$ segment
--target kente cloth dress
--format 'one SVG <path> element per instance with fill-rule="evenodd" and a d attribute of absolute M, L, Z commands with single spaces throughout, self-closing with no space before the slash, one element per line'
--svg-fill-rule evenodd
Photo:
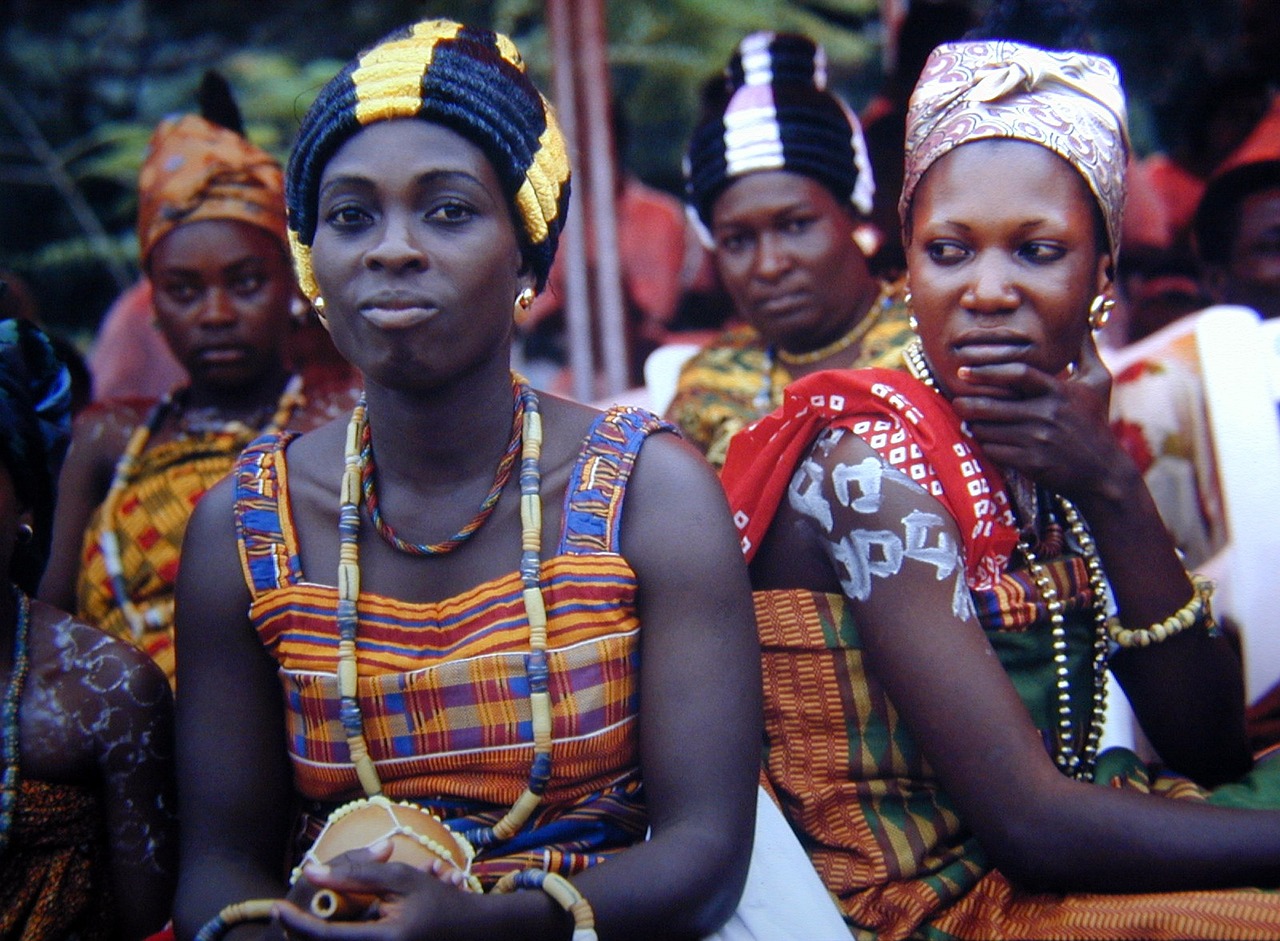
<path fill-rule="evenodd" d="M 689 360 L 682 368 L 667 417 L 680 428 L 685 437 L 700 448 L 714 467 L 722 467 L 730 438 L 744 427 L 782 404 L 783 388 L 793 380 L 786 367 L 770 355 L 759 333 L 749 325 L 731 328 Z M 865 316 L 879 320 L 861 341 L 857 358 L 850 368 L 877 367 L 895 368 L 901 366 L 901 351 L 914 336 L 909 326 L 902 288 L 899 283 Z"/>
<path fill-rule="evenodd" d="M 754 594 L 764 676 L 767 776 L 824 883 L 837 899 L 853 937 L 888 939 L 1064 938 L 1069 939 L 1280 938 L 1280 893 L 1251 889 L 1150 894 L 1049 894 L 1023 890 L 994 870 L 865 662 L 856 619 L 844 596 L 790 589 Z M 983 469 L 982 456 L 941 397 L 905 373 L 875 371 L 815 373 L 790 386 L 784 407 L 733 443 L 723 478 L 750 557 L 786 493 L 794 468 L 819 434 L 833 427 L 858 435 L 880 454 L 885 465 L 897 468 L 945 503 L 962 526 L 1009 505 L 998 473 Z M 1026 570 L 1011 568 L 1005 546 L 966 538 L 965 576 L 981 624 L 1038 728 L 1052 730 L 1057 708 L 1048 611 Z M 1130 751 L 1112 748 L 1098 758 L 1096 784 L 1231 806 L 1280 809 L 1280 762 L 1260 763 L 1248 778 L 1210 793 L 1179 777 L 1149 769 Z M 1093 597 L 1079 549 L 1068 539 L 1060 553 L 1042 560 L 1065 605 L 1075 746 L 1083 741 L 1093 693 Z M 942 492 L 958 479 L 938 470 L 949 466 L 965 480 L 960 497 Z"/>
<path fill-rule="evenodd" d="M 117 501 L 101 504 L 92 514 L 82 545 L 77 590 L 77 617 L 144 650 L 164 671 L 172 684 L 174 678 L 173 597 L 182 542 L 190 515 L 202 495 L 230 472 L 238 454 L 260 431 L 235 422 L 222 431 L 194 434 L 147 446 L 138 457 L 135 472 Z M 114 531 L 118 543 L 125 590 L 147 624 L 141 637 L 136 637 L 122 607 L 118 603 L 100 544 L 105 527 Z"/>
<path fill-rule="evenodd" d="M 639 631 L 635 575 L 619 552 L 622 514 L 628 477 L 643 440 L 654 432 L 673 429 L 647 412 L 617 406 L 593 423 L 567 485 L 560 541 L 542 561 L 542 588 L 546 605 L 554 764 L 548 789 L 535 815 L 511 840 L 482 849 L 471 867 L 486 888 L 512 869 L 540 868 L 569 876 L 644 838 L 648 825 L 639 766 Z M 534 755 L 527 659 L 531 643 L 513 545 L 513 572 L 441 602 L 411 603 L 361 592 L 358 602 L 358 692 L 369 750 L 389 798 L 415 800 L 463 832 L 496 823 L 525 789 Z M 336 588 L 313 580 L 331 573 L 302 573 L 288 490 L 287 433 L 259 438 L 240 459 L 236 473 L 236 518 L 243 568 L 252 596 L 250 617 L 266 650 L 279 662 L 295 788 L 305 804 L 294 859 L 305 850 L 334 806 L 363 796 L 338 715 Z"/>
<path fill-rule="evenodd" d="M 0 857 L 0 941 L 94 941 L 114 937 L 107 862 L 104 812 L 94 791 L 88 787 L 21 779 L 8 850 Z"/>

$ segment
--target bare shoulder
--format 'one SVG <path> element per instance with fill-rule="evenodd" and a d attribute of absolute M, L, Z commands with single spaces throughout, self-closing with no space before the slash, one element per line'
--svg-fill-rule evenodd
<path fill-rule="evenodd" d="M 581 453 L 582 447 L 594 421 L 602 414 L 600 410 L 553 394 L 539 391 L 537 395 L 543 428 L 543 462 L 545 467 L 551 468 L 573 463 Z"/>
<path fill-rule="evenodd" d="M 57 676 L 82 694 L 99 700 L 102 705 L 113 709 L 149 708 L 166 705 L 170 699 L 170 688 L 163 672 L 143 651 L 92 626 L 79 621 L 57 608 L 35 600 L 31 604 L 33 661 L 39 668 Z"/>
<path fill-rule="evenodd" d="M 72 433 L 72 448 L 68 460 L 78 460 L 82 465 L 96 467 L 105 465 L 113 467 L 125 450 L 134 431 L 147 420 L 155 405 L 155 401 L 139 398 L 127 398 L 92 404 L 80 413 L 74 421 Z"/>

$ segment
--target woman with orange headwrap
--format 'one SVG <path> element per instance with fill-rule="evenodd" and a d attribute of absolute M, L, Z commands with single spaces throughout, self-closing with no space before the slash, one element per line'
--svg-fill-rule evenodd
<path fill-rule="evenodd" d="M 153 285 L 156 325 L 190 377 L 189 384 L 159 401 L 119 400 L 93 408 L 78 420 L 63 477 L 51 560 L 41 597 L 143 648 L 173 678 L 173 588 L 186 521 L 199 497 L 230 470 L 235 457 L 262 429 L 313 425 L 317 403 L 304 410 L 301 382 L 286 366 L 286 348 L 297 294 L 288 257 L 282 173 L 277 161 L 234 131 L 192 114 L 163 122 L 153 135 L 140 177 L 139 237 L 142 267 Z"/>

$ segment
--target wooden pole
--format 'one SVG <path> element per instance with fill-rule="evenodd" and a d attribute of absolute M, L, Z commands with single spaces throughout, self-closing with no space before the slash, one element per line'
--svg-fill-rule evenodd
<path fill-rule="evenodd" d="M 554 91 L 558 117 L 567 140 L 573 176 L 568 216 L 560 250 L 565 253 L 565 291 L 564 306 L 573 396 L 580 401 L 591 401 L 595 396 L 594 381 L 595 367 L 592 349 L 591 299 L 587 259 L 587 244 L 584 232 L 584 197 L 581 137 L 577 117 L 577 83 L 571 7 L 573 0 L 547 0 L 548 26 L 552 46 Z"/>
<path fill-rule="evenodd" d="M 587 211 L 591 222 L 592 256 L 595 263 L 595 301 L 599 327 L 605 396 L 614 396 L 629 386 L 627 328 L 618 245 L 616 198 L 617 178 L 611 116 L 610 75 L 607 62 L 607 44 L 602 0 L 576 0 L 577 9 L 579 86 L 582 111 L 587 127 Z"/>
<path fill-rule="evenodd" d="M 553 53 L 556 102 L 562 126 L 569 141 L 574 174 L 565 251 L 565 308 L 574 396 L 584 402 L 615 395 L 628 387 L 629 371 L 626 314 L 618 249 L 616 202 L 617 173 L 612 132 L 609 75 L 602 0 L 547 0 L 548 24 Z M 603 377 L 603 386 L 596 386 L 597 371 Z"/>

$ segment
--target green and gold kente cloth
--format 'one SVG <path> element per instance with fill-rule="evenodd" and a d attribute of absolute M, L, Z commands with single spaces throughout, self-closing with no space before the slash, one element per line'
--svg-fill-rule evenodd
<path fill-rule="evenodd" d="M 730 329 L 684 364 L 679 377 L 675 396 L 665 416 L 679 427 L 686 438 L 699 447 L 717 470 L 723 466 L 730 438 L 747 425 L 781 405 L 783 389 L 793 378 L 784 366 L 768 353 L 759 332 L 744 324 Z M 880 308 L 866 314 L 879 320 L 862 340 L 857 357 L 851 368 L 877 367 L 902 368 L 901 351 L 915 335 L 911 332 L 901 283 L 887 295 Z M 767 389 L 767 403 L 761 401 L 761 390 Z M 771 370 L 766 383 L 766 368 Z"/>

